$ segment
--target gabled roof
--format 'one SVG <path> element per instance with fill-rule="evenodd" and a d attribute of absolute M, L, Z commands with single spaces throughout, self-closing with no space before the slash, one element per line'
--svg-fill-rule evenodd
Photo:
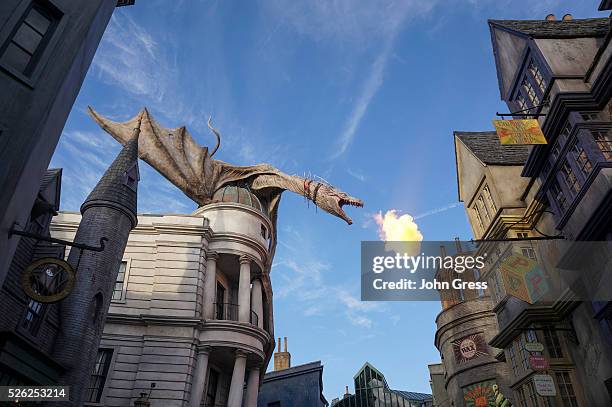
<path fill-rule="evenodd" d="M 591 19 L 559 20 L 550 21 L 546 20 L 488 20 L 490 25 L 505 28 L 533 38 L 572 38 L 605 36 L 610 28 L 610 23 L 608 18 L 589 18 Z"/>
<path fill-rule="evenodd" d="M 465 132 L 455 131 L 454 134 L 483 164 L 490 165 L 524 165 L 529 155 L 529 147 L 522 145 L 508 145 L 502 146 L 495 131 L 479 132 Z"/>

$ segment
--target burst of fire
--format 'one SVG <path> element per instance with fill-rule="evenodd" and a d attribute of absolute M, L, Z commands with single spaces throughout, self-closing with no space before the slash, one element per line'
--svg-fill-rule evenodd
<path fill-rule="evenodd" d="M 383 217 L 381 212 L 374 215 L 374 219 L 378 225 L 379 238 L 384 241 L 422 241 L 423 237 L 416 224 L 413 217 L 407 214 L 399 215 L 397 210 L 391 209 L 386 212 Z"/>

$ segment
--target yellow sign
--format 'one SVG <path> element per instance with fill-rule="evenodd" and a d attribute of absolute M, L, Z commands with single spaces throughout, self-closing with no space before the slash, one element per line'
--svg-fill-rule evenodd
<path fill-rule="evenodd" d="M 522 145 L 547 144 L 546 140 L 537 120 L 531 119 L 517 120 L 493 120 L 496 131 L 502 145 Z"/>

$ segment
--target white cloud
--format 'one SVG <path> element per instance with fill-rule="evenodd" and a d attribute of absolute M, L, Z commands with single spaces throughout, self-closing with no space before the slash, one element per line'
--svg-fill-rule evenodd
<path fill-rule="evenodd" d="M 382 38 L 386 38 L 393 34 L 398 25 L 408 12 L 415 17 L 427 13 L 438 0 L 389 0 L 356 2 L 352 0 L 317 0 L 305 1 L 283 0 L 267 0 L 260 3 L 267 13 L 286 26 L 300 35 L 306 36 L 316 41 L 330 41 L 362 45 L 378 42 Z"/>
<path fill-rule="evenodd" d="M 366 180 L 366 176 L 362 173 L 355 170 L 350 169 L 352 168 L 347 168 L 347 170 L 346 170 L 348 174 L 357 180 L 361 182 L 365 182 Z"/>
<path fill-rule="evenodd" d="M 417 220 L 443 212 L 445 212 L 449 210 L 463 205 L 463 203 L 461 202 L 455 202 L 444 206 L 432 209 L 414 216 L 412 219 Z"/>
<path fill-rule="evenodd" d="M 396 38 L 408 17 L 414 18 L 428 13 L 434 6 L 437 1 L 407 0 L 402 2 L 392 2 L 382 6 L 376 2 L 370 2 L 377 10 L 373 15 L 378 15 L 379 21 L 384 26 L 373 30 L 374 35 L 379 34 L 383 45 L 373 63 L 369 74 L 363 83 L 356 101 L 344 125 L 344 129 L 337 139 L 335 153 L 329 158 L 334 159 L 344 154 L 354 140 L 357 131 L 371 103 L 384 81 L 384 74 L 393 49 Z M 367 18 L 363 18 L 360 14 L 355 14 L 355 20 L 360 24 L 362 29 L 371 21 Z M 362 7 L 354 7 L 358 10 Z"/>
<path fill-rule="evenodd" d="M 360 94 L 349 117 L 346 122 L 342 133 L 337 140 L 337 147 L 335 152 L 330 158 L 334 159 L 344 154 L 354 139 L 356 131 L 362 120 L 373 98 L 378 91 L 383 82 L 383 74 L 388 60 L 391 44 L 390 42 L 383 50 L 376 59 L 372 67 L 371 73 L 364 83 Z"/>
<path fill-rule="evenodd" d="M 324 315 L 339 312 L 353 325 L 366 328 L 370 328 L 374 323 L 369 313 L 383 311 L 381 303 L 369 302 L 362 302 L 345 287 L 340 285 L 330 285 L 325 277 L 325 273 L 331 269 L 329 264 L 311 260 L 305 259 L 302 252 L 300 263 L 292 260 L 274 262 L 272 275 L 274 279 L 275 291 L 275 296 L 277 300 L 288 298 L 299 303 L 303 308 L 302 314 L 308 317 Z"/>

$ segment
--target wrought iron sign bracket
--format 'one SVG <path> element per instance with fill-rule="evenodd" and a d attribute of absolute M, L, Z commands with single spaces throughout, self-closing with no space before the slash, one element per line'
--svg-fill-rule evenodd
<path fill-rule="evenodd" d="M 548 115 L 545 113 L 523 113 L 535 109 L 549 106 L 549 101 L 545 100 L 541 104 L 521 110 L 514 112 L 506 113 L 502 113 L 496 112 L 496 115 L 503 118 L 506 116 L 525 117 L 542 117 Z"/>
<path fill-rule="evenodd" d="M 45 236 L 16 229 L 14 226 L 9 232 L 9 237 L 13 235 L 17 235 L 22 236 L 53 243 L 61 244 L 78 248 L 82 250 L 86 250 L 98 252 L 102 252 L 105 248 L 105 243 L 109 239 L 105 237 L 101 237 L 99 241 L 99 247 L 78 243 L 68 241 L 60 239 Z"/>
<path fill-rule="evenodd" d="M 527 241 L 550 240 L 565 240 L 567 237 L 560 235 L 556 236 L 541 236 L 514 238 L 509 238 L 487 239 L 471 239 L 472 243 L 495 242 L 502 242 L 523 241 Z"/>
<path fill-rule="evenodd" d="M 553 235 L 549 235 L 540 231 L 535 225 L 533 228 L 533 229 L 542 236 L 507 238 L 478 239 L 471 239 L 471 243 L 496 242 L 528 241 L 549 240 L 565 240 L 566 238 L 563 234 Z M 554 215 L 554 213 L 544 207 L 540 210 L 531 214 L 531 215 L 522 217 L 521 219 L 507 226 L 503 232 L 504 234 L 508 232 L 513 226 L 521 222 L 530 222 L 536 216 L 540 216 L 545 213 L 548 213 Z"/>

